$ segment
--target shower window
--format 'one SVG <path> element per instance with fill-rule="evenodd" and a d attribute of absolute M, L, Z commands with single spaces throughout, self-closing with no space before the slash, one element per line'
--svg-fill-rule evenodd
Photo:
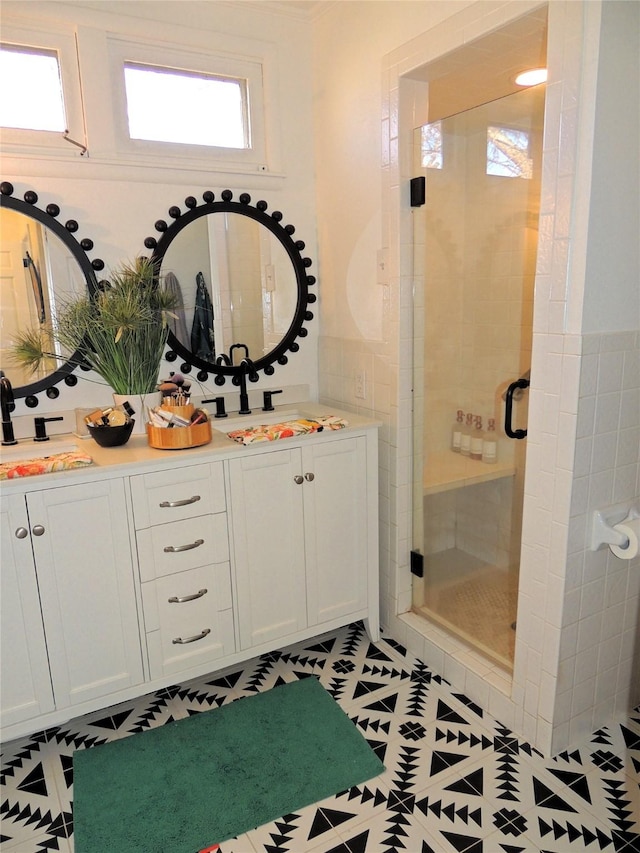
<path fill-rule="evenodd" d="M 532 161 L 529 155 L 529 132 L 501 126 L 489 126 L 487 130 L 487 161 L 486 174 L 491 175 L 519 178 L 532 179 Z"/>
<path fill-rule="evenodd" d="M 420 129 L 421 135 L 421 165 L 425 168 L 443 169 L 443 161 L 442 123 L 438 121 L 424 126 Z"/>

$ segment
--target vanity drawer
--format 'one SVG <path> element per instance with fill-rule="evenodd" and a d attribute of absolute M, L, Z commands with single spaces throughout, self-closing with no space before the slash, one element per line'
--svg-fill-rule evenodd
<path fill-rule="evenodd" d="M 176 636 L 191 636 L 210 626 L 206 624 L 216 612 L 231 609 L 231 591 L 229 562 L 201 567 L 173 576 L 160 578 L 142 585 L 142 596 L 145 621 L 145 632 L 149 632 L 161 628 Z"/>
<path fill-rule="evenodd" d="M 226 508 L 223 467 L 222 462 L 206 464 L 130 477 L 136 530 L 177 520 L 213 513 L 224 512 Z"/>
<path fill-rule="evenodd" d="M 183 672 L 191 666 L 198 666 L 235 652 L 229 563 L 222 563 L 214 566 L 207 566 L 147 583 L 142 585 L 142 595 L 151 677 L 156 678 L 168 674 Z"/>
<path fill-rule="evenodd" d="M 136 532 L 141 581 L 144 583 L 162 577 L 185 572 L 197 567 L 226 562 L 229 558 L 229 549 L 226 512 L 181 520 L 141 530 Z"/>

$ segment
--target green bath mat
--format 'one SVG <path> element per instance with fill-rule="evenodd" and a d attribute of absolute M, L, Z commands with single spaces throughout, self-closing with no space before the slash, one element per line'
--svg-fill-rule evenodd
<path fill-rule="evenodd" d="M 74 798 L 74 853 L 194 853 L 372 778 L 385 768 L 351 721 L 315 678 L 308 677 L 191 717 L 97 747 L 76 751 L 73 758 Z"/>

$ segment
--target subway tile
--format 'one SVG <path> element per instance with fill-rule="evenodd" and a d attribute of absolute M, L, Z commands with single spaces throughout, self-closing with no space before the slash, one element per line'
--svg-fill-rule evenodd
<path fill-rule="evenodd" d="M 574 720 L 593 708 L 595 696 L 595 677 L 574 685 L 572 692 L 572 697 L 571 712 L 572 720 Z M 588 731 L 591 731 L 591 722 L 588 722 Z"/>
<path fill-rule="evenodd" d="M 638 462 L 640 458 L 640 424 L 633 427 L 624 429 L 617 433 L 617 449 L 615 461 L 616 467 L 621 467 Z"/>
<path fill-rule="evenodd" d="M 621 397 L 621 392 L 615 391 L 597 395 L 596 404 L 594 431 L 596 435 L 611 432 L 618 429 L 620 417 Z"/>
<path fill-rule="evenodd" d="M 599 647 L 598 654 L 597 671 L 605 670 L 618 665 L 622 656 L 624 659 L 623 650 L 623 639 L 622 635 L 616 635 L 602 642 Z"/>
<path fill-rule="evenodd" d="M 604 610 L 605 578 L 601 578 L 582 586 L 581 593 L 580 614 L 579 618 L 583 619 Z"/>
<path fill-rule="evenodd" d="M 598 390 L 598 375 L 599 357 L 597 353 L 585 352 L 582 357 L 581 362 L 580 384 L 579 391 L 581 397 L 594 396 Z"/>
<path fill-rule="evenodd" d="M 601 611 L 578 621 L 578 632 L 576 654 L 587 649 L 592 649 L 600 643 L 600 639 L 602 616 Z"/>
<path fill-rule="evenodd" d="M 618 391 L 622 388 L 623 368 L 625 360 L 624 354 L 620 352 L 601 352 L 599 357 L 598 374 L 598 395 L 613 391 Z"/>
<path fill-rule="evenodd" d="M 624 353 L 623 381 L 622 386 L 625 390 L 640 388 L 640 352 L 637 347 Z"/>

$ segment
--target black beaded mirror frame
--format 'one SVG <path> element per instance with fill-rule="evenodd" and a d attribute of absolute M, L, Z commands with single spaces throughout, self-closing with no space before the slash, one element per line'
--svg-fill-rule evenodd
<path fill-rule="evenodd" d="M 58 236 L 72 254 L 82 270 L 90 295 L 97 291 L 98 285 L 95 272 L 104 269 L 104 263 L 99 257 L 89 261 L 87 253 L 92 250 L 94 245 L 92 239 L 84 238 L 79 241 L 73 236 L 78 229 L 78 221 L 71 219 L 62 224 L 56 218 L 61 214 L 58 204 L 50 203 L 44 211 L 37 206 L 38 196 L 35 191 L 29 190 L 24 193 L 24 200 L 13 197 L 14 188 L 11 182 L 0 182 L 0 206 L 19 212 L 38 221 Z M 57 385 L 63 381 L 69 387 L 76 386 L 78 379 L 73 373 L 77 366 L 82 366 L 81 354 L 77 351 L 68 357 L 67 361 L 46 377 L 26 385 L 13 387 L 14 398 L 25 398 L 25 405 L 30 408 L 35 408 L 39 405 L 38 394 L 44 392 L 49 399 L 55 399 L 61 394 Z"/>
<path fill-rule="evenodd" d="M 213 191 L 205 191 L 202 197 L 205 204 L 198 204 L 196 197 L 190 196 L 185 199 L 186 212 L 175 206 L 169 208 L 168 215 L 175 221 L 170 224 L 163 220 L 158 220 L 154 227 L 161 235 L 159 239 L 147 237 L 144 242 L 145 248 L 153 250 L 152 259 L 156 267 L 156 275 L 160 275 L 163 258 L 173 240 L 185 227 L 198 218 L 214 213 L 235 213 L 252 218 L 269 229 L 285 248 L 294 268 L 298 293 L 295 314 L 288 330 L 278 345 L 265 355 L 254 361 L 255 372 L 249 376 L 250 381 L 258 381 L 258 370 L 272 376 L 275 370 L 274 364 L 286 365 L 288 359 L 287 352 L 297 352 L 300 348 L 297 337 L 307 337 L 308 331 L 302 324 L 313 319 L 313 313 L 308 310 L 308 305 L 316 301 L 316 295 L 309 292 L 309 287 L 316 283 L 315 277 L 306 273 L 312 263 L 311 259 L 302 255 L 305 245 L 303 240 L 293 240 L 294 226 L 280 224 L 283 216 L 280 210 L 267 214 L 267 202 L 260 200 L 252 207 L 250 194 L 242 193 L 235 202 L 232 191 L 227 189 L 221 193 L 221 199 L 216 201 Z M 169 343 L 171 349 L 166 355 L 167 361 L 175 361 L 179 356 L 185 360 L 181 367 L 182 372 L 189 373 L 192 367 L 198 368 L 197 380 L 204 382 L 211 373 L 217 386 L 224 385 L 228 375 L 236 385 L 243 370 L 240 366 L 209 363 L 195 355 L 170 332 Z"/>

